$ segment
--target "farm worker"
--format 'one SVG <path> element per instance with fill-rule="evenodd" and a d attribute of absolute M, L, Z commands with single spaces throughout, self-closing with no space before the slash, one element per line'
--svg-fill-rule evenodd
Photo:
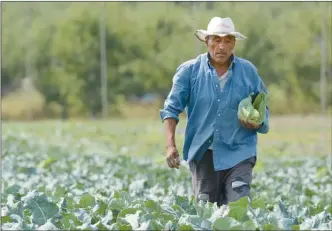
<path fill-rule="evenodd" d="M 236 40 L 245 40 L 245 36 L 236 31 L 231 18 L 212 17 L 206 30 L 196 30 L 195 36 L 207 45 L 207 52 L 199 55 L 195 58 L 187 61 L 178 66 L 172 80 L 172 86 L 160 114 L 163 123 L 166 140 L 167 157 L 166 162 L 170 168 L 180 168 L 180 159 L 175 140 L 176 127 L 179 121 L 179 114 L 186 110 L 187 120 L 183 150 L 183 159 L 189 164 L 192 180 L 193 191 L 196 199 L 205 201 L 216 202 L 219 206 L 239 199 L 244 196 L 250 197 L 250 186 L 252 179 L 252 171 L 256 163 L 257 149 L 257 133 L 267 134 L 269 130 L 269 110 L 266 106 L 264 123 L 256 125 L 238 119 L 237 114 L 239 102 L 251 93 L 263 92 L 267 94 L 267 90 L 255 66 L 249 61 L 234 54 Z"/>

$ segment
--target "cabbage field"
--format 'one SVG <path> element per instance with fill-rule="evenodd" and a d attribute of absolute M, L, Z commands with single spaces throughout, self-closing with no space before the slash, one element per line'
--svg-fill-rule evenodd
<path fill-rule="evenodd" d="M 197 202 L 192 197 L 191 180 L 187 164 L 183 162 L 179 170 L 168 168 L 164 160 L 164 139 L 160 122 L 149 123 L 145 121 L 109 122 L 70 122 L 6 123 L 2 125 L 1 230 L 8 230 L 332 230 L 332 181 L 331 158 L 323 154 L 299 154 L 294 144 L 299 144 L 295 136 L 292 144 L 281 141 L 291 131 L 283 130 L 279 127 L 270 133 L 270 143 L 266 144 L 269 137 L 262 138 L 260 148 L 260 157 L 254 172 L 252 188 L 252 202 L 247 197 L 219 208 L 216 204 Z M 315 147 L 319 151 L 316 140 L 322 138 L 316 130 L 308 130 L 305 150 Z M 177 129 L 177 144 L 183 141 L 183 125 Z"/>

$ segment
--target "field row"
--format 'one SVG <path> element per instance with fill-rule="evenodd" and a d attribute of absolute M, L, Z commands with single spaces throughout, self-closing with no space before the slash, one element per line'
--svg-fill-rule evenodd
<path fill-rule="evenodd" d="M 99 146 L 100 142 L 95 142 L 91 139 L 70 139 L 79 132 L 72 129 L 72 133 L 61 131 L 55 133 L 50 129 L 49 139 L 40 139 L 30 131 L 18 133 L 14 129 L 3 132 L 2 173 L 2 229 L 54 230 L 58 229 L 87 230 L 149 230 L 153 229 L 174 230 L 223 230 L 227 229 L 248 230 L 258 229 L 262 230 L 303 229 L 332 230 L 332 210 L 330 193 L 332 189 L 332 171 L 328 164 L 330 160 L 323 156 L 287 156 L 276 158 L 261 158 L 259 171 L 255 171 L 252 187 L 252 202 L 245 198 L 226 206 L 218 207 L 214 204 L 197 202 L 192 198 L 191 181 L 187 164 L 183 162 L 180 170 L 172 170 L 152 158 L 144 158 L 135 155 L 135 149 L 124 155 L 114 152 L 107 153 L 107 149 Z M 155 146 L 150 146 L 147 150 L 151 153 L 161 151 Z M 133 140 L 135 136 L 127 138 Z"/>

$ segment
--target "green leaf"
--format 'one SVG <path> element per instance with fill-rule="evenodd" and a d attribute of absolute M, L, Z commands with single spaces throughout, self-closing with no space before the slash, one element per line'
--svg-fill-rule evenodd
<path fill-rule="evenodd" d="M 125 205 L 122 199 L 119 199 L 115 198 L 111 200 L 108 206 L 108 208 L 112 210 L 121 211 L 124 207 Z"/>
<path fill-rule="evenodd" d="M 167 223 L 165 222 L 170 221 L 176 223 L 178 219 L 177 215 L 175 215 L 168 213 L 163 213 L 159 214 L 159 220 L 164 223 Z"/>
<path fill-rule="evenodd" d="M 241 207 L 231 207 L 227 216 L 233 218 L 238 221 L 243 222 L 248 220 L 249 218 L 247 214 L 247 208 Z"/>
<path fill-rule="evenodd" d="M 60 230 L 51 222 L 50 218 L 46 223 L 39 227 L 37 228 L 40 230 Z"/>
<path fill-rule="evenodd" d="M 91 224 L 92 217 L 85 209 L 79 208 L 73 211 L 78 220 L 84 224 Z"/>
<path fill-rule="evenodd" d="M 154 230 L 160 230 L 164 227 L 163 226 L 160 222 L 156 220 L 152 220 L 151 223 L 151 229 Z"/>
<path fill-rule="evenodd" d="M 195 228 L 200 228 L 201 224 L 203 220 L 203 218 L 197 215 L 183 214 L 180 218 L 178 222 L 179 226 L 181 224 L 190 224 Z"/>
<path fill-rule="evenodd" d="M 288 218 L 289 216 L 287 209 L 283 201 L 279 201 L 276 205 L 275 203 L 274 209 L 277 214 L 278 217 L 283 217 Z"/>
<path fill-rule="evenodd" d="M 214 211 L 210 218 L 208 220 L 213 223 L 220 217 L 224 217 L 228 214 L 229 210 L 229 207 L 226 205 L 224 205 Z"/>
<path fill-rule="evenodd" d="M 104 215 L 106 211 L 107 207 L 106 203 L 100 200 L 98 201 L 97 202 L 92 210 L 92 212 L 101 216 L 105 216 Z"/>
<path fill-rule="evenodd" d="M 47 169 L 48 168 L 54 163 L 58 160 L 56 159 L 51 157 L 47 159 L 42 161 L 38 166 L 38 167 Z"/>
<path fill-rule="evenodd" d="M 158 214 L 160 213 L 162 209 L 161 206 L 154 201 L 152 200 L 147 200 L 145 203 L 145 208 L 146 208 L 148 212 L 152 212 L 153 211 L 157 213 Z"/>
<path fill-rule="evenodd" d="M 329 215 L 325 212 L 327 211 L 322 211 L 322 212 L 312 217 L 307 219 L 301 224 L 300 223 L 300 228 L 301 230 L 306 229 L 320 229 L 318 228 L 323 227 L 327 226 L 324 224 L 327 223 L 330 221 L 331 217 L 331 215 Z"/>
<path fill-rule="evenodd" d="M 238 224 L 233 226 L 229 229 L 232 230 L 243 230 L 243 226 L 240 224 Z"/>
<path fill-rule="evenodd" d="M 131 214 L 135 214 L 138 210 L 139 209 L 131 208 L 126 208 L 122 210 L 121 209 L 120 213 L 119 213 L 117 218 L 125 218 L 126 215 Z"/>
<path fill-rule="evenodd" d="M 250 203 L 250 198 L 247 196 L 243 196 L 245 197 L 242 197 L 239 199 L 235 201 L 231 202 L 228 203 L 228 206 L 232 208 L 232 207 L 236 207 L 247 208 Z"/>
<path fill-rule="evenodd" d="M 260 227 L 264 230 L 279 230 L 281 229 L 277 226 L 273 224 L 265 224 Z"/>
<path fill-rule="evenodd" d="M 234 219 L 227 217 L 223 218 L 219 218 L 214 222 L 213 226 L 213 230 L 227 230 L 231 228 L 233 222 L 232 220 Z"/>
<path fill-rule="evenodd" d="M 66 193 L 66 188 L 61 186 L 57 186 L 54 192 L 53 197 L 55 202 L 56 202 L 60 201 L 61 197 L 64 197 Z"/>
<path fill-rule="evenodd" d="M 42 225 L 46 223 L 48 219 L 49 219 L 57 215 L 58 215 L 59 210 L 56 204 L 49 202 L 47 198 L 44 194 L 40 193 L 39 194 L 34 191 L 30 192 L 28 195 L 23 198 L 21 198 L 25 201 L 26 207 L 31 213 L 33 218 L 32 220 L 34 224 Z"/>
<path fill-rule="evenodd" d="M 300 230 L 300 226 L 298 225 L 292 225 L 291 228 L 291 230 Z"/>
<path fill-rule="evenodd" d="M 152 214 L 146 213 L 148 214 L 143 214 L 140 218 L 140 223 L 142 223 L 147 222 L 151 220 L 158 219 L 158 217 L 155 217 L 154 214 Z M 152 223 L 148 224 L 151 225 L 151 224 Z"/>
<path fill-rule="evenodd" d="M 309 197 L 311 197 L 315 195 L 317 195 L 317 193 L 309 188 L 307 186 L 304 191 L 304 194 Z"/>
<path fill-rule="evenodd" d="M 201 200 L 198 202 L 194 201 L 194 203 L 193 204 L 196 210 L 197 214 L 198 215 L 204 219 L 207 219 L 211 217 L 214 212 L 218 210 L 218 206 L 209 202 L 205 202 Z"/>
<path fill-rule="evenodd" d="M 5 192 L 8 194 L 14 194 L 14 195 L 18 193 L 19 193 L 20 189 L 20 186 L 16 184 L 13 185 L 7 188 Z"/>
<path fill-rule="evenodd" d="M 95 204 L 95 198 L 88 193 L 83 193 L 80 197 L 79 204 L 80 208 L 84 208 L 93 207 Z"/>
<path fill-rule="evenodd" d="M 112 230 L 111 227 L 111 226 L 103 224 L 104 223 L 98 222 L 99 223 L 95 226 L 99 229 L 97 230 Z"/>
<path fill-rule="evenodd" d="M 132 202 L 132 199 L 128 192 L 124 191 L 115 191 L 113 197 L 114 198 L 121 199 L 128 202 L 128 203 Z"/>
<path fill-rule="evenodd" d="M 128 192 L 123 191 L 117 192 L 119 191 L 115 191 L 113 194 L 113 197 L 109 203 L 108 208 L 115 211 L 120 211 L 126 207 L 129 204 L 133 201 Z"/>
<path fill-rule="evenodd" d="M 317 178 L 321 178 L 329 174 L 328 168 L 325 166 L 321 166 L 323 167 L 319 167 L 317 170 L 317 173 L 316 174 Z"/>
<path fill-rule="evenodd" d="M 190 231 L 195 230 L 192 225 L 188 224 L 182 224 L 178 226 L 177 230 L 181 230 L 182 231 L 186 230 Z"/>
<path fill-rule="evenodd" d="M 195 214 L 196 212 L 195 208 L 193 206 L 190 202 L 187 197 L 183 196 L 176 195 L 175 198 L 175 204 L 179 205 L 181 208 L 189 214 Z"/>
<path fill-rule="evenodd" d="M 122 221 L 118 222 L 117 222 L 111 225 L 110 230 L 133 230 L 130 224 L 122 222 Z"/>
<path fill-rule="evenodd" d="M 62 202 L 61 207 L 64 209 L 74 209 L 78 207 L 79 207 L 76 203 L 72 197 L 65 196 L 63 201 Z"/>
<path fill-rule="evenodd" d="M 100 221 L 99 217 L 100 219 L 100 217 L 94 214 L 91 214 L 91 224 L 94 225 Z"/>
<path fill-rule="evenodd" d="M 294 225 L 296 224 L 296 220 L 291 218 L 281 218 L 283 217 L 279 218 L 278 225 L 281 229 L 288 230 L 290 230 L 293 224 Z"/>
<path fill-rule="evenodd" d="M 176 224 L 169 220 L 166 224 L 163 230 L 165 231 L 169 231 L 177 229 L 176 228 Z"/>
<path fill-rule="evenodd" d="M 84 223 L 80 226 L 76 227 L 77 230 L 88 230 L 86 231 L 90 230 L 88 231 L 92 230 L 96 230 L 98 226 L 98 224 L 96 225 L 92 225 L 88 223 Z"/>
<path fill-rule="evenodd" d="M 181 218 L 181 215 L 185 213 L 185 212 L 182 207 L 181 207 L 177 204 L 173 204 L 172 207 L 177 214 L 179 218 L 180 216 Z"/>
<path fill-rule="evenodd" d="M 243 226 L 244 230 L 256 230 L 256 228 L 258 228 L 257 222 L 256 224 L 253 220 L 249 220 L 245 222 L 244 222 L 242 226 Z"/>
<path fill-rule="evenodd" d="M 162 206 L 162 216 L 171 216 L 176 218 L 177 216 L 177 214 L 172 207 L 168 206 Z"/>
<path fill-rule="evenodd" d="M 1 221 L 2 225 L 4 223 L 9 223 L 13 222 L 12 218 L 8 215 L 6 216 L 1 216 Z"/>
<path fill-rule="evenodd" d="M 266 205 L 266 203 L 264 199 L 258 198 L 256 199 L 254 199 L 251 205 L 251 207 L 256 209 L 257 208 L 265 209 Z"/>
<path fill-rule="evenodd" d="M 20 216 L 21 217 L 23 217 L 24 211 L 23 202 L 19 201 L 20 202 L 16 202 L 13 206 L 13 207 L 10 208 L 9 214 L 16 214 Z"/>
<path fill-rule="evenodd" d="M 63 228 L 68 230 L 69 229 L 73 228 L 74 227 L 80 226 L 84 223 L 78 219 L 75 215 L 74 213 L 63 213 L 61 214 L 62 216 Z"/>
<path fill-rule="evenodd" d="M 281 215 L 275 212 L 270 212 L 272 213 L 267 214 L 267 218 L 268 222 L 274 225 L 278 226 L 279 218 L 282 218 L 279 216 Z"/>
<path fill-rule="evenodd" d="M 208 220 L 203 220 L 200 225 L 200 227 L 204 230 L 211 230 L 212 228 L 212 223 Z"/>

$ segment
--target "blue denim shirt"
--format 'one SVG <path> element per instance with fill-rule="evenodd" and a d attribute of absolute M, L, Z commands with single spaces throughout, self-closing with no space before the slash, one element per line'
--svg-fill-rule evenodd
<path fill-rule="evenodd" d="M 221 91 L 218 77 L 213 73 L 216 69 L 210 64 L 208 53 L 204 53 L 195 58 L 181 64 L 176 70 L 173 80 L 173 84 L 164 104 L 164 108 L 160 110 L 160 115 L 163 122 L 167 118 L 174 118 L 178 124 L 179 120 L 179 114 L 186 110 L 187 122 L 183 151 L 183 159 L 189 162 L 195 159 L 199 161 L 207 150 L 213 141 L 213 152 L 214 168 L 216 171 L 230 168 L 242 161 L 253 156 L 257 156 L 257 133 L 267 133 L 269 129 L 269 109 L 267 107 L 264 124 L 257 130 L 251 130 L 244 128 L 238 120 L 237 113 L 239 102 L 251 93 L 263 92 L 268 93 L 266 88 L 255 66 L 249 61 L 233 55 L 226 82 L 222 91 Z"/>

